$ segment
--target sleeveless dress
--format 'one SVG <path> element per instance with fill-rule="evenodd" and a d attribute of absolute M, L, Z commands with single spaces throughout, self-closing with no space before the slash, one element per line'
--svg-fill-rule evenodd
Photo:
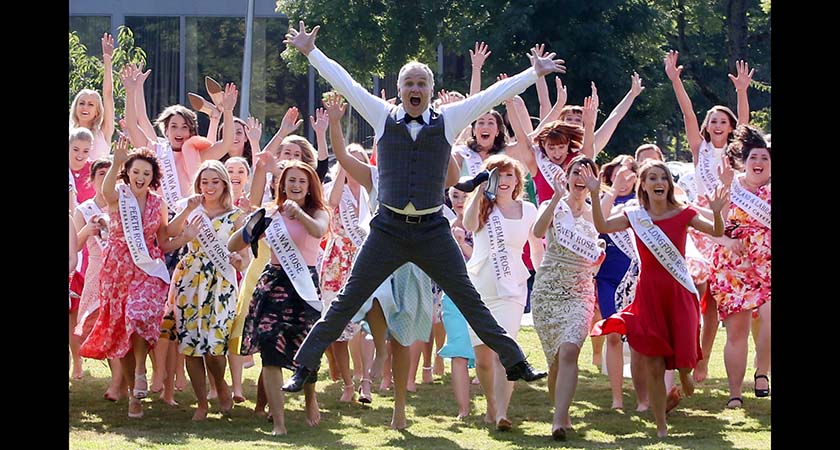
<path fill-rule="evenodd" d="M 358 249 L 347 234 L 341 221 L 339 207 L 335 207 L 331 213 L 330 236 L 325 247 L 319 270 L 321 284 L 320 288 L 324 305 L 323 311 L 325 315 L 331 304 L 337 297 L 339 292 L 349 278 L 355 256 Z M 347 325 L 337 341 L 349 341 L 360 329 L 360 325 L 351 321 Z M 325 192 L 325 196 L 330 195 Z"/>
<path fill-rule="evenodd" d="M 235 313 L 238 293 L 238 286 L 228 281 L 214 265 L 196 237 L 187 246 L 187 252 L 178 263 L 173 273 L 169 297 L 174 303 L 175 328 L 179 343 L 179 352 L 187 356 L 198 357 L 206 355 L 219 356 L 228 354 L 229 341 Z M 214 231 L 225 242 L 233 234 L 236 220 L 243 214 L 241 210 L 235 208 L 211 220 Z"/>
<path fill-rule="evenodd" d="M 626 335 L 629 345 L 641 354 L 652 357 L 665 357 L 666 369 L 694 368 L 698 360 L 703 359 L 699 341 L 699 309 L 698 298 L 684 287 L 665 269 L 642 241 L 636 235 L 636 241 L 641 263 L 641 269 L 634 301 L 622 310 L 599 322 L 593 328 L 592 336 L 606 335 L 613 332 Z M 672 217 L 654 221 L 684 256 L 688 224 L 698 212 L 689 206 Z"/>
<path fill-rule="evenodd" d="M 102 255 L 102 268 L 99 286 L 100 310 L 98 318 L 89 336 L 81 345 L 80 354 L 84 357 L 98 359 L 124 357 L 132 347 L 131 335 L 136 333 L 153 348 L 158 339 L 169 285 L 160 278 L 149 275 L 134 264 L 128 248 L 118 208 L 109 208 L 110 219 L 108 244 Z M 162 198 L 149 191 L 142 219 L 144 240 L 151 258 L 162 258 L 163 254 L 156 243 L 156 234 L 161 224 Z"/>
<path fill-rule="evenodd" d="M 548 366 L 554 364 L 559 346 L 564 343 L 572 343 L 580 348 L 587 336 L 594 313 L 596 299 L 595 294 L 594 272 L 597 266 L 557 242 L 553 225 L 546 234 L 547 248 L 543 261 L 537 271 L 532 294 L 532 311 L 534 323 Z M 576 231 L 582 235 L 594 239 L 599 237 L 594 225 L 582 216 L 575 218 L 574 226 Z"/>
<path fill-rule="evenodd" d="M 726 223 L 726 235 L 731 238 L 742 240 L 746 249 L 745 254 L 740 256 L 735 255 L 724 246 L 718 246 L 713 255 L 712 263 L 715 268 L 712 276 L 713 294 L 718 304 L 718 311 L 722 320 L 732 314 L 743 311 L 754 310 L 771 300 L 771 230 L 759 222 L 732 202 Z M 772 196 L 768 185 L 760 187 L 755 194 L 770 205 Z"/>

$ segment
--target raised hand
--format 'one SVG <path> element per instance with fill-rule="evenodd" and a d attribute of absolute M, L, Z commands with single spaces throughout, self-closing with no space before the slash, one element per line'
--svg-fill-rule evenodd
<path fill-rule="evenodd" d="M 321 26 L 315 26 L 310 33 L 306 33 L 304 21 L 299 21 L 299 30 L 292 27 L 290 27 L 283 42 L 291 46 L 296 48 L 305 55 L 308 55 L 315 47 L 315 40 L 320 27 Z"/>
<path fill-rule="evenodd" d="M 488 50 L 488 46 L 483 42 L 475 42 L 475 51 L 469 50 L 471 61 L 472 66 L 476 68 L 481 68 L 486 60 L 492 52 Z"/>
<path fill-rule="evenodd" d="M 242 210 L 247 213 L 252 211 L 252 206 L 247 194 L 243 192 L 236 201 L 236 206 Z"/>
<path fill-rule="evenodd" d="M 108 33 L 104 33 L 101 39 L 101 42 L 103 58 L 110 58 L 113 56 L 114 48 L 114 40 L 112 36 Z"/>
<path fill-rule="evenodd" d="M 505 79 L 509 78 L 507 74 L 505 73 L 501 73 L 497 76 L 496 80 L 497 82 Z"/>
<path fill-rule="evenodd" d="M 136 67 L 132 64 L 125 64 L 118 74 L 118 76 L 125 89 L 129 92 L 133 92 L 138 86 L 137 71 Z"/>
<path fill-rule="evenodd" d="M 553 72 L 566 73 L 566 68 L 563 64 L 566 62 L 561 59 L 553 59 L 556 55 L 556 53 L 552 52 L 544 56 L 532 56 L 531 54 L 527 54 L 538 76 L 544 76 Z"/>
<path fill-rule="evenodd" d="M 683 65 L 677 66 L 677 61 L 679 56 L 679 52 L 674 50 L 670 50 L 666 55 L 664 59 L 665 70 L 667 77 L 668 75 L 669 80 L 673 81 L 680 78 L 681 73 L 684 68 Z"/>
<path fill-rule="evenodd" d="M 254 142 L 259 142 L 262 132 L 262 125 L 259 120 L 253 117 L 247 117 L 245 129 L 248 140 Z"/>
<path fill-rule="evenodd" d="M 119 138 L 115 146 L 114 153 L 114 165 L 118 165 L 123 163 L 127 158 L 128 153 L 129 149 L 129 140 L 124 134 L 120 133 Z"/>
<path fill-rule="evenodd" d="M 282 119 L 280 127 L 277 133 L 285 132 L 285 135 L 291 134 L 293 132 L 303 124 L 303 120 L 299 120 L 300 114 L 298 108 L 293 106 L 287 110 Z"/>
<path fill-rule="evenodd" d="M 225 111 L 233 111 L 237 101 L 238 95 L 238 91 L 234 83 L 227 83 L 224 91 L 222 105 Z"/>
<path fill-rule="evenodd" d="M 720 213 L 725 206 L 729 204 L 730 198 L 729 191 L 729 187 L 725 185 L 718 185 L 714 190 L 711 196 L 707 195 L 706 197 L 709 202 L 710 208 L 716 213 Z"/>
<path fill-rule="evenodd" d="M 581 175 L 584 180 L 585 185 L 590 192 L 597 192 L 600 188 L 600 182 L 589 166 L 585 164 L 580 164 Z"/>
<path fill-rule="evenodd" d="M 316 133 L 326 133 L 329 125 L 329 115 L 327 111 L 323 108 L 316 108 L 316 117 L 310 116 L 310 122 L 313 129 Z"/>
<path fill-rule="evenodd" d="M 595 108 L 597 109 L 600 105 L 598 90 L 593 80 L 591 83 L 591 96 L 593 100 L 595 103 Z"/>
<path fill-rule="evenodd" d="M 387 97 L 385 89 L 383 88 L 380 93 L 380 97 L 384 100 L 393 105 L 394 104 L 396 104 L 396 97 L 393 97 L 389 99 Z"/>
<path fill-rule="evenodd" d="M 544 55 L 545 44 L 535 44 L 529 51 L 528 57 L 532 64 L 533 64 L 534 58 L 541 57 Z"/>
<path fill-rule="evenodd" d="M 585 97 L 584 101 L 583 112 L 583 123 L 585 127 L 591 127 L 593 130 L 597 119 L 598 105 L 598 100 L 595 88 L 593 82 L 593 95 L 591 96 Z"/>
<path fill-rule="evenodd" d="M 151 68 L 143 72 L 143 68 L 142 64 L 138 63 L 139 64 L 135 64 L 136 78 L 140 86 L 142 86 L 151 73 Z"/>
<path fill-rule="evenodd" d="M 637 72 L 634 71 L 631 77 L 631 86 L 630 93 L 634 98 L 638 96 L 645 88 L 642 84 L 642 80 Z"/>
<path fill-rule="evenodd" d="M 717 174 L 723 185 L 729 187 L 733 181 L 734 177 L 734 169 L 732 168 L 728 157 L 724 157 L 721 163 L 717 169 Z"/>
<path fill-rule="evenodd" d="M 330 92 L 322 102 L 330 119 L 333 120 L 340 120 L 346 112 L 347 106 L 341 95 L 335 92 Z M 382 91 L 384 96 L 384 88 Z"/>
<path fill-rule="evenodd" d="M 568 97 L 567 90 L 566 86 L 562 83 L 561 77 L 557 76 L 556 75 L 555 79 L 557 95 L 557 99 L 556 103 L 565 105 Z"/>
<path fill-rule="evenodd" d="M 633 185 L 636 175 L 634 171 L 622 165 L 623 166 L 619 166 L 615 173 L 615 178 L 613 182 L 613 188 L 616 193 L 620 192 L 624 192 L 627 187 Z"/>
<path fill-rule="evenodd" d="M 562 170 L 559 170 L 552 181 L 552 187 L 554 190 L 556 196 L 561 197 L 565 194 L 566 188 L 566 184 L 567 182 L 565 174 Z"/>
<path fill-rule="evenodd" d="M 275 168 L 277 163 L 276 159 L 272 153 L 268 151 L 263 151 L 255 154 L 255 169 L 264 169 L 270 171 L 274 166 Z"/>
<path fill-rule="evenodd" d="M 743 91 L 749 88 L 755 69 L 750 70 L 748 63 L 742 60 L 738 60 L 736 63 L 736 68 L 737 76 L 728 73 L 728 78 L 732 81 L 736 91 Z"/>

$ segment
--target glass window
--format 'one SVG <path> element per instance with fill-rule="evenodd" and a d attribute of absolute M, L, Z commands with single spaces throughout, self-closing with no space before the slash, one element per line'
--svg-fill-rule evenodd
<path fill-rule="evenodd" d="M 140 47 L 146 52 L 147 62 L 146 67 L 152 71 L 144 86 L 148 117 L 153 121 L 165 107 L 179 103 L 179 62 L 180 48 L 179 17 L 155 17 L 125 16 L 125 23 L 135 34 L 135 45 Z"/>
<path fill-rule="evenodd" d="M 86 46 L 87 54 L 91 56 L 96 56 L 101 58 L 101 39 L 103 34 L 107 32 L 111 32 L 111 16 L 69 16 L 69 32 L 76 32 L 79 37 L 81 43 Z"/>

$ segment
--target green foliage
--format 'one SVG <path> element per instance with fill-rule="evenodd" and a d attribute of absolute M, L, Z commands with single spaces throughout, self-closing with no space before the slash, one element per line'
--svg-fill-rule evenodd
<path fill-rule="evenodd" d="M 88 56 L 86 46 L 81 43 L 76 32 L 69 32 L 69 93 L 68 104 L 72 102 L 76 94 L 83 89 L 92 89 L 101 92 L 104 75 L 104 64 L 100 57 Z M 134 44 L 134 34 L 128 27 L 120 25 L 112 59 L 114 86 L 115 112 L 116 117 L 124 116 L 125 100 L 125 91 L 118 79 L 119 72 L 126 63 L 135 63 L 145 65 L 146 59 L 145 51 Z"/>

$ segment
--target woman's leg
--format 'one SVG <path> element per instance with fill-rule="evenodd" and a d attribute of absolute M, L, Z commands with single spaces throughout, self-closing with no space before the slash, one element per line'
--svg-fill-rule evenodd
<path fill-rule="evenodd" d="M 644 363 L 648 370 L 648 381 L 649 397 L 657 428 L 657 436 L 662 437 L 667 436 L 666 407 L 666 391 L 664 379 L 665 367 L 665 360 L 661 357 L 653 357 L 643 356 Z"/>
<path fill-rule="evenodd" d="M 352 402 L 354 398 L 354 386 L 350 364 L 350 357 L 347 341 L 334 341 L 331 345 L 335 365 L 343 382 L 343 390 L 339 400 L 341 402 Z"/>
<path fill-rule="evenodd" d="M 83 376 L 83 364 L 82 359 L 79 353 L 79 348 L 81 344 L 81 337 L 75 334 L 74 331 L 77 325 L 78 311 L 69 312 L 69 344 L 73 363 L 72 378 L 77 380 L 81 380 Z"/>
<path fill-rule="evenodd" d="M 759 313 L 761 322 L 756 349 L 756 354 L 755 375 L 766 375 L 769 373 L 771 364 L 771 301 L 768 301 L 759 308 Z M 763 378 L 759 378 L 755 383 L 755 389 L 769 389 L 769 381 Z"/>
<path fill-rule="evenodd" d="M 605 337 L 603 336 L 594 336 L 590 338 L 593 351 L 592 364 L 596 366 L 599 371 L 601 371 L 603 363 L 603 356 L 602 349 L 604 345 Z M 601 312 L 597 302 L 595 304 L 594 315 L 590 326 L 590 330 L 598 321 L 602 320 Z"/>
<path fill-rule="evenodd" d="M 632 380 L 637 401 L 636 412 L 643 412 L 649 410 L 649 392 L 647 384 L 648 370 L 645 364 L 646 358 L 642 355 L 631 348 L 631 372 Z"/>
<path fill-rule="evenodd" d="M 750 326 L 751 311 L 741 311 L 728 316 L 724 321 L 726 329 L 727 337 L 724 353 L 724 361 L 726 369 L 729 386 L 729 398 L 742 398 L 742 386 L 744 377 L 746 370 L 748 347 L 748 338 Z M 731 402 L 733 406 L 740 406 L 740 404 L 736 405 L 735 402 Z"/>
<path fill-rule="evenodd" d="M 490 348 L 483 344 L 474 346 L 474 350 L 476 359 L 476 372 L 479 379 L 486 398 L 486 413 L 484 419 L 485 423 L 496 423 L 497 414 L 496 403 L 496 393 L 494 381 L 494 375 L 495 371 L 494 364 L 494 359 L 497 355 Z"/>
<path fill-rule="evenodd" d="M 226 355 L 221 355 L 215 356 L 205 355 L 204 359 L 208 371 L 209 379 L 213 380 L 217 390 L 220 410 L 224 413 L 229 412 L 233 406 L 233 401 L 231 392 L 224 378 L 226 363 Z"/>
<path fill-rule="evenodd" d="M 204 359 L 200 357 L 187 356 L 185 359 L 186 369 L 189 375 L 190 381 L 197 400 L 197 408 L 192 419 L 194 421 L 205 421 L 209 410 L 209 403 L 207 397 L 206 377 Z"/>
<path fill-rule="evenodd" d="M 711 358 L 714 342 L 719 326 L 719 319 L 716 301 L 712 295 L 705 295 L 706 303 L 706 309 L 702 316 L 701 348 L 703 353 L 703 359 L 698 362 L 693 375 L 694 381 L 701 382 L 705 380 L 708 374 L 708 364 Z M 704 298 L 704 294 L 708 288 L 708 283 L 697 285 L 700 298 Z"/>
<path fill-rule="evenodd" d="M 578 359 L 580 351 L 579 347 L 570 343 L 562 343 L 558 349 L 556 358 L 557 374 L 555 384 L 555 399 L 554 403 L 555 407 L 552 430 L 556 430 L 560 428 L 568 429 L 572 428 L 571 420 L 569 414 L 570 405 L 577 387 L 579 370 L 578 365 Z"/>
<path fill-rule="evenodd" d="M 470 382 L 468 370 L 468 360 L 465 358 L 455 357 L 451 359 L 451 380 L 454 394 L 458 407 L 458 413 L 457 418 L 462 419 L 468 416 L 470 412 Z"/>
<path fill-rule="evenodd" d="M 243 390 L 242 381 L 244 358 L 229 351 L 227 359 L 229 363 L 233 389 L 233 399 L 235 403 L 240 403 L 245 401 Z"/>
<path fill-rule="evenodd" d="M 442 377 L 445 373 L 445 366 L 444 359 L 438 355 L 438 353 L 445 343 L 446 337 L 446 333 L 443 321 L 433 324 L 432 331 L 435 349 L 434 350 L 434 367 L 433 371 L 434 375 Z"/>
<path fill-rule="evenodd" d="M 505 368 L 501 363 L 496 353 L 491 351 L 493 360 L 494 378 L 493 380 L 495 393 L 496 419 L 497 429 L 504 430 L 510 429 L 510 421 L 507 416 L 509 406 L 515 382 L 507 380 Z"/>
<path fill-rule="evenodd" d="M 320 422 L 320 414 L 319 405 L 317 401 L 316 388 L 316 383 L 308 383 L 304 385 L 306 420 L 308 426 L 312 427 L 317 426 Z"/>
<path fill-rule="evenodd" d="M 284 405 L 284 394 L 281 388 L 283 384 L 283 380 L 282 369 L 277 366 L 269 366 L 263 365 L 260 379 L 264 385 L 269 408 L 273 423 L 273 435 L 284 435 L 288 433 L 285 426 Z"/>
<path fill-rule="evenodd" d="M 612 333 L 606 336 L 606 362 L 608 375 L 612 396 L 612 409 L 623 409 L 623 366 L 624 362 L 623 349 L 623 343 L 619 334 Z"/>
<path fill-rule="evenodd" d="M 405 429 L 407 425 L 405 413 L 405 409 L 407 397 L 407 386 L 410 373 L 409 366 L 410 364 L 411 346 L 402 346 L 395 339 L 391 339 L 392 364 L 394 377 L 394 409 L 391 423 L 391 427 L 398 430 Z"/>

